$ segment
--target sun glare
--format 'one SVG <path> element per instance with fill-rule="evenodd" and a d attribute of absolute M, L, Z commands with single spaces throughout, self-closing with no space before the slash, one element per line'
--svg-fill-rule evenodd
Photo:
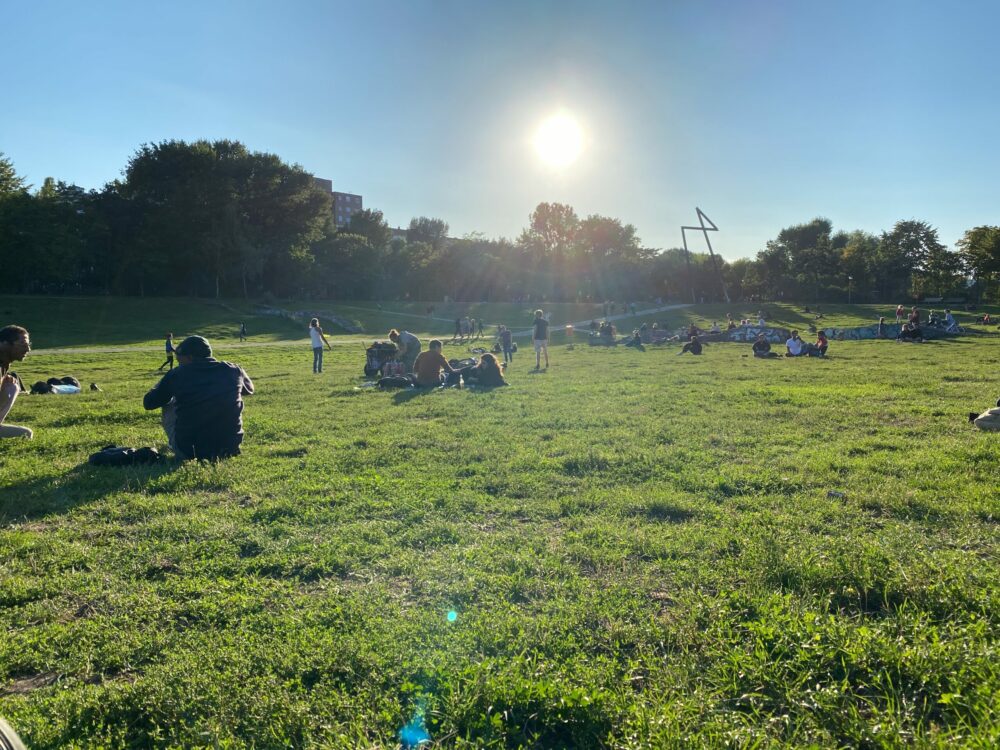
<path fill-rule="evenodd" d="M 536 132 L 533 141 L 535 149 L 542 161 L 551 166 L 559 168 L 567 167 L 577 160 L 583 148 L 583 131 L 578 122 L 571 116 L 567 114 L 557 114 L 548 118 L 541 123 Z"/>

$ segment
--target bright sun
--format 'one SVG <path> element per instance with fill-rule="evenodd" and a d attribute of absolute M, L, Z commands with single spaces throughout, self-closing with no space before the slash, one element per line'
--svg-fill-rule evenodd
<path fill-rule="evenodd" d="M 583 144 L 583 131 L 579 124 L 570 114 L 556 114 L 543 121 L 538 128 L 533 139 L 535 150 L 543 161 L 553 167 L 567 167 L 577 160 L 582 150 Z"/>

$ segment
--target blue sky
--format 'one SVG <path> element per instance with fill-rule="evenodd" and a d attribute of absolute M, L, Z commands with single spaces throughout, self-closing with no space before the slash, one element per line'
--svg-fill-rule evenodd
<path fill-rule="evenodd" d="M 327 2 L 15 3 L 0 4 L 4 65 L 0 67 L 0 149 L 36 187 L 48 175 L 94 189 L 117 177 L 139 144 L 167 139 L 233 138 L 333 180 L 335 189 L 360 193 L 395 226 L 421 214 L 446 219 L 453 235 L 516 236 L 539 201 L 566 201 L 582 216 L 598 212 L 633 224 L 647 247 L 679 246 L 681 224 L 694 223 L 697 205 L 721 228 L 712 245 L 727 258 L 751 256 L 784 226 L 826 215 L 838 229 L 888 230 L 899 218 L 929 220 L 949 245 L 971 226 L 1000 223 L 997 178 L 1000 173 L 1000 57 L 995 53 L 1000 3 L 992 2 L 717 0 L 642 2 Z M 562 108 L 573 113 L 586 132 L 586 148 L 577 163 L 559 172 L 542 165 L 530 145 L 531 133 L 547 115 Z"/>

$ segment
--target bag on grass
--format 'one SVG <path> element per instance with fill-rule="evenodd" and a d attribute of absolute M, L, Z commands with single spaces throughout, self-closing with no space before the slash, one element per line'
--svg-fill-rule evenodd
<path fill-rule="evenodd" d="M 96 466 L 109 466 L 116 467 L 140 464 L 148 464 L 160 461 L 162 456 L 155 448 L 147 447 L 136 449 L 112 445 L 107 446 L 89 457 L 89 463 Z"/>
<path fill-rule="evenodd" d="M 384 377 L 378 380 L 377 384 L 380 389 L 407 388 L 412 387 L 413 383 L 408 377 L 400 375 L 394 376 Z"/>
<path fill-rule="evenodd" d="M 973 420 L 973 424 L 978 428 L 985 431 L 1000 431 L 1000 407 L 988 409 Z"/>

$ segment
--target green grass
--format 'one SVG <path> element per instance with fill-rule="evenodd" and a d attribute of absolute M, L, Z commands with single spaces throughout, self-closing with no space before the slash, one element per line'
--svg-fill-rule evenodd
<path fill-rule="evenodd" d="M 303 326 L 286 318 L 254 314 L 252 303 L 242 300 L 215 300 L 187 298 L 5 296 L 0 296 L 0 321 L 22 325 L 30 331 L 34 348 L 146 345 L 162 346 L 166 333 L 173 332 L 177 342 L 195 332 L 214 340 L 238 340 L 239 321 L 245 321 L 254 341 L 286 341 L 306 338 Z"/>
<path fill-rule="evenodd" d="M 311 353 L 287 347 L 220 348 L 252 374 L 260 392 L 247 401 L 245 454 L 223 463 L 98 470 L 85 464 L 88 454 L 109 443 L 163 446 L 156 414 L 141 410 L 141 396 L 155 381 L 148 352 L 38 354 L 17 367 L 26 381 L 65 373 L 102 384 L 104 393 L 21 398 L 10 420 L 36 429 L 36 440 L 0 445 L 0 710 L 34 748 L 395 748 L 399 730 L 418 715 L 439 747 L 551 748 L 995 746 L 1000 739 L 1000 492 L 996 481 L 997 441 L 966 424 L 964 415 L 996 400 L 1000 341 L 991 338 L 904 345 L 887 342 L 833 343 L 829 360 L 753 360 L 744 344 L 712 344 L 702 358 L 675 356 L 677 349 L 554 348 L 549 372 L 533 374 L 527 350 L 518 354 L 505 389 L 389 392 L 360 389 L 361 353 L 335 350 L 322 377 L 309 374 Z"/>
<path fill-rule="evenodd" d="M 160 347 L 167 331 L 175 333 L 175 341 L 195 332 L 213 341 L 228 343 L 236 339 L 240 320 L 247 323 L 250 343 L 289 343 L 306 341 L 304 322 L 278 316 L 261 314 L 254 301 L 229 299 L 0 296 L 0 320 L 21 324 L 30 330 L 35 348 L 142 345 Z M 280 300 L 268 304 L 285 311 L 336 314 L 361 328 L 361 335 L 349 332 L 324 319 L 324 327 L 329 338 L 349 340 L 384 338 L 391 328 L 407 329 L 422 337 L 452 337 L 455 317 L 466 315 L 487 321 L 486 336 L 492 338 L 501 322 L 516 331 L 530 330 L 535 304 L 489 303 L 434 303 L 433 317 L 425 314 L 429 303 L 390 301 L 379 303 L 364 301 L 345 302 Z M 674 329 L 693 323 L 707 329 L 714 320 L 724 327 L 727 311 L 737 320 L 754 317 L 761 308 L 770 324 L 805 329 L 816 320 L 801 305 L 736 303 L 682 307 L 664 312 L 625 317 L 614 321 L 620 332 L 627 333 L 644 322 Z M 849 327 L 874 324 L 881 314 L 894 323 L 894 307 L 871 305 L 822 305 L 824 327 Z M 565 323 L 603 319 L 602 305 L 582 303 L 556 303 L 540 305 L 551 315 L 554 339 L 560 341 Z M 954 312 L 960 324 L 995 333 L 996 327 L 975 326 L 973 320 L 984 312 L 1000 315 L 1000 307 L 984 307 L 975 313 Z M 654 308 L 656 303 L 637 303 L 638 311 Z"/>

